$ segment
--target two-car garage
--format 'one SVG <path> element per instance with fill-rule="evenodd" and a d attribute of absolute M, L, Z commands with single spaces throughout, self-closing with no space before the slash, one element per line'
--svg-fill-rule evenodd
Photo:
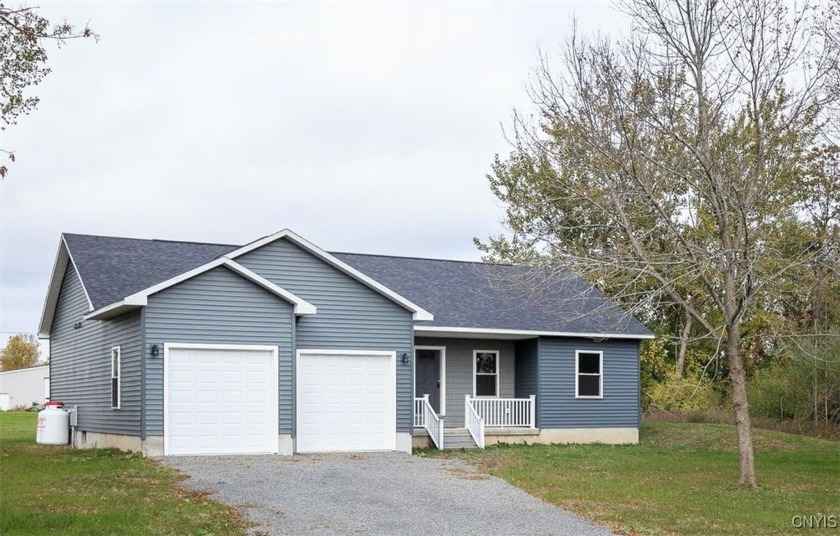
<path fill-rule="evenodd" d="M 174 455 L 275 453 L 279 450 L 278 413 L 278 359 L 291 359 L 291 356 L 278 356 L 277 347 L 261 346 L 166 344 L 164 355 L 164 453 Z M 396 449 L 396 361 L 394 352 L 333 350 L 298 350 L 295 365 L 295 452 L 364 451 Z"/>

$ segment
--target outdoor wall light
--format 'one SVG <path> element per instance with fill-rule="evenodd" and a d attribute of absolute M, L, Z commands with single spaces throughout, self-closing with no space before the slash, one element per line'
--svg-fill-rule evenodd
<path fill-rule="evenodd" d="M 151 356 L 154 357 L 158 357 L 160 352 L 159 347 L 156 343 L 151 346 Z"/>
<path fill-rule="evenodd" d="M 401 360 L 403 364 L 409 363 L 408 362 L 409 356 L 407 352 L 406 354 L 405 352 L 401 354 Z"/>

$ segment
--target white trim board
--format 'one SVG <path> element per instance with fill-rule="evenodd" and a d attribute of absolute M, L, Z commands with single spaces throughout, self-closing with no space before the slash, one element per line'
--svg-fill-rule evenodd
<path fill-rule="evenodd" d="M 88 304 L 89 311 L 93 311 L 93 305 L 80 273 L 67 245 L 65 235 L 62 233 L 61 238 L 54 262 L 52 274 L 45 297 L 40 321 L 38 331 L 38 338 L 49 338 L 52 322 L 53 321 L 61 287 L 68 264 L 72 265 L 83 291 Z"/>
<path fill-rule="evenodd" d="M 129 296 L 120 301 L 97 310 L 85 316 L 84 320 L 91 319 L 106 318 L 128 310 L 147 305 L 149 296 L 178 284 L 215 268 L 222 266 L 232 271 L 294 305 L 294 314 L 300 316 L 316 314 L 317 310 L 315 306 L 290 292 L 276 285 L 268 280 L 227 257 L 224 256 Z"/>
<path fill-rule="evenodd" d="M 529 330 L 520 330 L 485 328 L 451 327 L 446 327 L 415 325 L 413 331 L 427 337 L 432 337 L 436 336 L 443 337 L 486 338 L 507 339 L 511 340 L 531 338 L 539 336 L 551 336 L 577 338 L 606 339 L 654 339 L 655 335 L 651 334 L 647 335 L 575 332 L 564 332 Z"/>

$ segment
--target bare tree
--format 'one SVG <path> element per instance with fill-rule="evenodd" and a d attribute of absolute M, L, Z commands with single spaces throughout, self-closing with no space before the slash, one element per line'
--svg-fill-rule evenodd
<path fill-rule="evenodd" d="M 522 114 L 515 115 L 514 152 L 508 160 L 497 159 L 490 180 L 494 192 L 507 206 L 506 222 L 513 235 L 494 237 L 480 245 L 492 258 L 509 260 L 521 255 L 580 273 L 637 313 L 647 315 L 658 308 L 677 308 L 688 321 L 685 336 L 695 329 L 715 338 L 728 365 L 740 457 L 740 483 L 756 487 L 744 354 L 744 320 L 760 306 L 756 298 L 791 270 L 808 262 L 818 252 L 785 244 L 785 233 L 799 225 L 796 180 L 804 152 L 814 143 L 838 94 L 830 90 L 838 69 L 838 47 L 830 43 L 831 12 L 808 6 L 792 9 L 785 0 L 627 0 L 619 6 L 633 19 L 634 30 L 631 38 L 583 37 L 576 29 L 563 48 L 558 65 L 544 54 L 529 92 L 540 113 L 536 120 Z"/>
<path fill-rule="evenodd" d="M 51 70 L 46 66 L 47 56 L 46 42 L 51 41 L 60 46 L 68 40 L 83 38 L 99 38 L 88 26 L 80 29 L 71 25 L 66 21 L 52 25 L 49 20 L 39 14 L 36 7 L 25 6 L 11 7 L 0 3 L 0 130 L 5 130 L 6 126 L 15 124 L 20 116 L 29 114 L 38 106 L 39 98 L 30 94 L 32 87 L 37 86 Z M 4 178 L 8 172 L 6 165 L 0 165 L 0 179 Z M 14 152 L 0 148 L 0 152 L 6 153 L 11 161 L 14 161 Z"/>

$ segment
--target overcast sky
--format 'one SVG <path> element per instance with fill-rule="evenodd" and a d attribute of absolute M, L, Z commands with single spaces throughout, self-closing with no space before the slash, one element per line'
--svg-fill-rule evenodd
<path fill-rule="evenodd" d="M 502 209 L 490 193 L 485 176 L 496 153 L 508 151 L 500 125 L 508 124 L 513 107 L 528 108 L 524 87 L 536 61 L 538 45 L 555 53 L 575 13 L 585 28 L 615 31 L 621 23 L 608 2 L 586 1 L 530 5 L 287 5 L 39 3 L 49 19 L 91 24 L 102 40 L 70 43 L 49 53 L 52 72 L 36 91 L 42 100 L 38 110 L 1 135 L 0 148 L 17 150 L 17 159 L 0 188 L 0 341 L 17 332 L 35 332 L 61 232 L 242 244 L 287 227 L 327 250 L 477 260 L 472 238 L 499 232 Z"/>

